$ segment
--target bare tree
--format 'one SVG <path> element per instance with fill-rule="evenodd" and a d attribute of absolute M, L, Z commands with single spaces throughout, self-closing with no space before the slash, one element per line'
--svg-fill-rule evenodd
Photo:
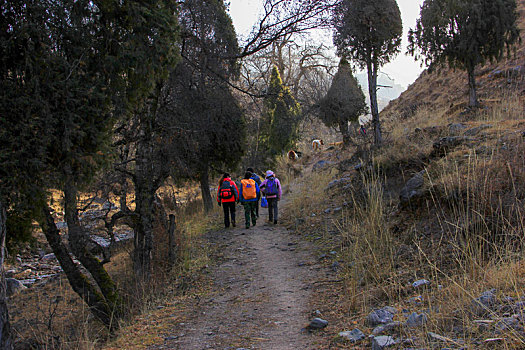
<path fill-rule="evenodd" d="M 244 57 L 252 55 L 271 46 L 277 41 L 284 41 L 292 35 L 308 32 L 313 29 L 317 29 L 323 27 L 329 27 L 331 24 L 331 14 L 336 2 L 335 0 L 265 0 L 263 6 L 263 13 L 258 22 L 253 28 L 248 38 L 242 48 L 239 57 Z"/>

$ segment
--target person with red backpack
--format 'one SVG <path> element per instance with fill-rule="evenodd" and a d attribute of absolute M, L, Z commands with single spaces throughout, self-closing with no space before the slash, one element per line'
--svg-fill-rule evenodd
<path fill-rule="evenodd" d="M 256 226 L 256 209 L 260 196 L 260 189 L 256 181 L 252 177 L 252 172 L 246 172 L 244 177 L 241 181 L 240 193 L 239 195 L 240 201 L 244 207 L 245 213 L 245 217 L 246 229 L 250 228 L 250 219 L 251 217 L 252 226 Z"/>
<path fill-rule="evenodd" d="M 266 179 L 262 183 L 260 187 L 267 199 L 268 205 L 269 221 L 277 225 L 278 219 L 278 201 L 280 201 L 282 195 L 282 191 L 280 182 L 275 176 L 274 172 L 269 169 L 266 173 Z"/>
<path fill-rule="evenodd" d="M 230 216 L 231 218 L 231 223 L 234 228 L 236 226 L 235 217 L 235 206 L 239 199 L 239 192 L 235 182 L 232 181 L 230 175 L 227 173 L 225 173 L 219 182 L 219 186 L 217 194 L 217 201 L 219 206 L 223 205 L 224 215 L 224 220 L 225 228 L 228 228 L 230 225 Z"/>

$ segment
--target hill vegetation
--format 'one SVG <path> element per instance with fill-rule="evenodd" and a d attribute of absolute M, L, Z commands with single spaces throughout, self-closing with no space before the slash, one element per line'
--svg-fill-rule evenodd
<path fill-rule="evenodd" d="M 360 52 L 355 35 L 370 29 L 354 28 L 348 14 L 363 15 L 353 1 L 295 1 L 265 0 L 265 15 L 244 46 L 238 42 L 224 1 L 187 0 L 178 4 L 165 0 L 148 5 L 134 1 L 107 6 L 87 1 L 48 2 L 0 2 L 2 15 L 2 79 L 0 173 L 0 246 L 7 239 L 12 257 L 0 260 L 9 278 L 9 300 L 2 282 L 0 289 L 0 319 L 5 336 L 12 329 L 17 339 L 0 339 L 5 348 L 157 348 L 176 340 L 163 335 L 182 326 L 194 316 L 207 323 L 200 301 L 213 305 L 213 293 L 235 279 L 234 271 L 222 276 L 217 262 L 227 258 L 245 264 L 255 263 L 243 244 L 253 238 L 237 227 L 233 232 L 219 230 L 220 212 L 214 205 L 215 178 L 227 171 L 239 178 L 249 165 L 261 173 L 270 166 L 285 185 L 279 232 L 280 252 L 294 254 L 296 242 L 287 243 L 288 237 L 309 242 L 294 260 L 294 271 L 304 274 L 302 258 L 314 256 L 317 280 L 299 285 L 313 315 L 329 319 L 329 327 L 317 331 L 309 324 L 304 333 L 317 350 L 368 346 L 367 339 L 349 340 L 349 333 L 370 335 L 372 344 L 385 341 L 399 347 L 430 348 L 454 347 L 519 349 L 525 347 L 525 262 L 523 258 L 525 225 L 525 43 L 519 42 L 514 56 L 475 69 L 480 107 L 469 106 L 469 83 L 464 71 L 433 66 L 378 115 L 377 100 L 372 103 L 376 132 L 353 132 L 348 124 L 365 112 L 364 97 L 344 58 L 338 73 L 321 46 L 293 41 L 296 34 L 330 24 L 331 10 L 339 3 L 339 53 L 351 53 L 358 64 L 369 69 L 372 101 L 379 67 L 397 54 L 401 31 L 397 3 L 387 0 L 394 21 Z M 220 310 L 241 310 L 239 296 L 230 291 Z M 270 302 L 264 292 L 256 290 L 260 300 L 243 299 L 255 307 Z M 525 0 L 519 0 L 519 28 L 525 32 Z M 262 283 L 251 285 L 256 276 L 243 276 L 243 289 L 267 287 Z M 315 152 L 310 146 L 313 138 L 325 139 L 324 149 Z M 284 157 L 289 148 L 303 155 L 298 160 Z M 267 252 L 269 242 L 260 241 L 255 251 Z M 265 338 L 245 340 L 248 345 L 264 344 Z M 226 257 L 218 240 L 231 243 Z M 258 235 L 275 228 L 258 224 Z M 214 285 L 212 270 L 219 274 L 221 286 Z M 238 321 L 236 333 L 242 334 L 245 323 Z M 273 264 L 286 280 L 283 267 Z M 300 318 L 304 309 L 292 313 Z"/>

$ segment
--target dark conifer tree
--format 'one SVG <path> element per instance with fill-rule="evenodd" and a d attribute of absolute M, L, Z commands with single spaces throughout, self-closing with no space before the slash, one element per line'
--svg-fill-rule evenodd
<path fill-rule="evenodd" d="M 474 107 L 478 106 L 475 77 L 475 68 L 488 60 L 497 61 L 501 59 L 505 52 L 509 54 L 513 44 L 520 40 L 519 33 L 516 22 L 518 17 L 515 0 L 425 0 L 421 8 L 420 17 L 417 21 L 415 28 L 409 31 L 409 52 L 419 60 L 422 54 L 424 63 L 431 66 L 446 63 L 451 67 L 466 70 L 468 75 L 469 97 L 469 106 Z"/>
<path fill-rule="evenodd" d="M 340 56 L 347 57 L 358 63 L 360 67 L 367 69 L 371 111 L 373 119 L 375 144 L 382 144 L 382 138 L 377 99 L 377 75 L 380 67 L 389 62 L 399 53 L 402 33 L 402 22 L 399 8 L 395 0 L 341 0 L 335 12 L 334 24 L 335 26 L 334 43 Z"/>
<path fill-rule="evenodd" d="M 166 119 L 172 127 L 183 132 L 188 142 L 175 144 L 179 159 L 185 167 L 173 171 L 174 175 L 199 180 L 205 210 L 211 210 L 213 203 L 210 191 L 209 179 L 210 171 L 233 168 L 242 156 L 245 137 L 245 125 L 242 111 L 239 106 L 230 89 L 230 81 L 238 78 L 239 66 L 235 57 L 240 53 L 235 31 L 223 0 L 185 0 L 181 6 L 180 19 L 182 34 L 181 53 L 183 60 L 172 74 L 168 88 L 170 99 L 165 112 L 169 115 Z"/>
<path fill-rule="evenodd" d="M 348 125 L 348 122 L 356 122 L 361 114 L 367 113 L 367 107 L 364 94 L 357 80 L 352 74 L 352 70 L 348 62 L 343 58 L 340 63 L 338 71 L 334 77 L 330 88 L 323 100 L 320 103 L 320 117 L 324 124 L 329 127 L 338 127 L 343 137 L 343 142 L 345 146 L 350 145 L 351 141 Z"/>
<path fill-rule="evenodd" d="M 120 316 L 120 299 L 115 285 L 101 263 L 89 250 L 91 240 L 78 218 L 78 194 L 109 160 L 111 133 L 114 121 L 142 99 L 151 88 L 150 81 L 159 74 L 160 69 L 176 51 L 173 42 L 177 30 L 174 3 L 168 0 L 145 4 L 133 1 L 124 3 L 69 0 L 55 1 L 15 1 L 0 2 L 1 14 L 2 43 L 0 112 L 3 117 L 0 121 L 0 180 L 2 184 L 2 201 L 7 202 L 10 208 L 25 208 L 39 223 L 73 288 L 86 302 L 95 316 L 112 329 L 118 326 L 114 319 Z M 62 240 L 48 206 L 46 190 L 50 188 L 63 189 L 65 216 L 69 234 L 69 248 Z M 72 252 L 91 276 L 86 276 L 71 257 Z"/>
<path fill-rule="evenodd" d="M 275 65 L 272 70 L 269 83 L 264 100 L 264 113 L 263 120 L 264 126 L 261 133 L 262 140 L 261 144 L 265 146 L 269 151 L 272 157 L 280 154 L 292 148 L 298 137 L 298 125 L 300 121 L 300 107 L 291 93 L 290 89 L 283 84 L 278 68 Z"/>

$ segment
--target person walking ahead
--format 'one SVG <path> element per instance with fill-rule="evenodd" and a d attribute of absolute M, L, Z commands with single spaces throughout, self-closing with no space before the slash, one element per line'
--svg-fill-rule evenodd
<path fill-rule="evenodd" d="M 249 167 L 246 171 L 251 173 L 251 179 L 253 179 L 257 184 L 260 188 L 261 182 L 262 184 L 260 177 L 254 172 L 253 168 Z M 259 199 L 256 204 L 256 210 L 255 208 L 256 217 L 259 218 Z"/>
<path fill-rule="evenodd" d="M 250 219 L 251 217 L 252 226 L 256 226 L 256 209 L 260 195 L 260 189 L 257 183 L 251 177 L 253 173 L 246 172 L 243 180 L 241 180 L 241 185 L 239 197 L 241 202 L 244 207 L 245 213 L 245 221 L 247 230 L 250 226 Z"/>
<path fill-rule="evenodd" d="M 278 201 L 280 201 L 282 195 L 282 191 L 280 182 L 275 176 L 274 172 L 269 169 L 266 173 L 266 179 L 262 183 L 260 187 L 267 199 L 268 205 L 269 221 L 277 225 L 278 219 Z"/>
<path fill-rule="evenodd" d="M 231 223 L 234 228 L 236 226 L 235 217 L 235 207 L 236 203 L 239 199 L 239 192 L 235 182 L 232 181 L 230 175 L 227 173 L 225 173 L 219 182 L 219 186 L 217 194 L 217 201 L 220 207 L 222 203 L 224 214 L 224 220 L 225 228 L 228 228 L 230 225 L 230 216 L 231 218 Z"/>

